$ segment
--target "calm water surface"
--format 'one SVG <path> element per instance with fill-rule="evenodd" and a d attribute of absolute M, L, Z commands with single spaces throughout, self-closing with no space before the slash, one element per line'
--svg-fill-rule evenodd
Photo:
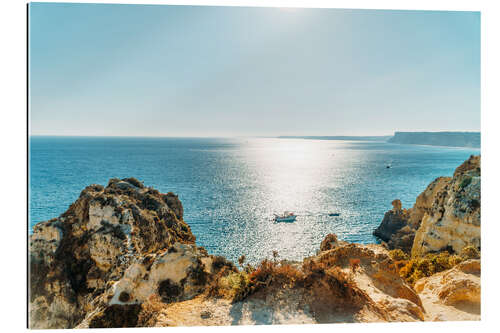
<path fill-rule="evenodd" d="M 467 149 L 391 144 L 380 142 L 306 140 L 300 139 L 210 139 L 188 138 L 97 138 L 31 137 L 30 145 L 30 227 L 34 224 L 60 215 L 76 200 L 84 187 L 94 183 L 106 185 L 111 177 L 135 177 L 163 192 L 171 191 L 179 195 L 184 207 L 185 219 L 190 225 L 199 245 L 204 246 L 210 253 L 223 255 L 234 261 L 243 253 L 251 263 L 270 256 L 273 250 L 278 250 L 280 257 L 297 260 L 315 253 L 326 233 L 336 233 L 340 239 L 352 242 L 368 243 L 377 241 L 372 234 L 395 198 L 399 198 L 405 207 L 412 207 L 416 197 L 437 176 L 451 176 L 455 168 L 472 154 L 479 154 L 479 149 Z M 276 223 L 271 220 L 272 214 L 291 210 L 299 216 L 295 223 Z M 331 212 L 341 213 L 338 217 L 327 216 Z"/>

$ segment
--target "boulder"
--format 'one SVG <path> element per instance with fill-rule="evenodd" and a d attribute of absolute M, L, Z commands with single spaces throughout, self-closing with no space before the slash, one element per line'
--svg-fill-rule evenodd
<path fill-rule="evenodd" d="M 323 240 L 320 245 L 320 251 L 326 251 L 332 249 L 341 245 L 343 245 L 347 244 L 346 242 L 338 240 L 337 235 L 335 234 L 328 234 Z"/>

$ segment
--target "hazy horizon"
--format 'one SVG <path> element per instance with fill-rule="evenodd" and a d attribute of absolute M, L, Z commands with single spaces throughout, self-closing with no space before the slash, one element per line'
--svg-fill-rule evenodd
<path fill-rule="evenodd" d="M 30 3 L 29 8 L 29 77 L 30 135 L 35 136 L 190 137 L 357 136 L 391 136 L 396 131 L 453 131 L 480 132 L 480 12 L 323 9 L 284 9 L 280 8 L 44 3 Z"/>
<path fill-rule="evenodd" d="M 312 139 L 317 138 L 338 138 L 342 137 L 371 138 L 385 138 L 394 136 L 394 132 L 393 134 L 379 135 L 263 135 L 259 136 L 255 135 L 237 135 L 215 136 L 195 136 L 183 135 L 171 136 L 165 135 L 161 136 L 147 135 L 73 135 L 29 134 L 29 137 L 70 137 L 93 138 L 206 138 L 208 139 L 219 138 L 286 138 L 290 139 L 297 138 L 297 139 L 304 138 L 308 138 Z M 430 133 L 481 133 L 481 131 L 426 131 L 413 131 L 411 132 Z"/>

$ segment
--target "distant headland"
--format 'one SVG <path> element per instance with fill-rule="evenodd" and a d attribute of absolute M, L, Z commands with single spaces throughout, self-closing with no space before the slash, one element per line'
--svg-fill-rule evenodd
<path fill-rule="evenodd" d="M 389 143 L 408 144 L 428 145 L 437 146 L 459 147 L 480 148 L 481 143 L 480 132 L 397 132 L 388 141 Z"/>
<path fill-rule="evenodd" d="M 321 140 L 338 140 L 361 141 L 378 141 L 401 144 L 429 145 L 434 146 L 457 147 L 480 148 L 481 143 L 480 132 L 453 132 L 449 131 L 437 132 L 408 132 L 396 131 L 394 136 L 278 136 L 278 138 L 285 139 L 298 139 Z"/>

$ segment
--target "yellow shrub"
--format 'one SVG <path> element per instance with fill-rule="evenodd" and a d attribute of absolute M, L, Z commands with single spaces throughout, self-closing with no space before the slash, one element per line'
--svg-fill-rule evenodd
<path fill-rule="evenodd" d="M 468 245 L 463 248 L 461 252 L 461 256 L 464 260 L 473 259 L 479 259 L 480 257 L 480 253 L 478 249 L 471 245 Z"/>
<path fill-rule="evenodd" d="M 408 260 L 409 258 L 407 254 L 405 253 L 400 249 L 395 249 L 390 251 L 389 250 L 389 255 L 393 260 L 397 261 L 404 260 Z"/>
<path fill-rule="evenodd" d="M 396 266 L 399 270 L 399 275 L 412 285 L 420 278 L 427 277 L 439 272 L 447 270 L 453 267 L 464 260 L 456 255 L 451 255 L 446 251 L 438 253 L 433 253 L 427 254 L 423 257 L 412 258 L 408 260 L 398 261 Z"/>

